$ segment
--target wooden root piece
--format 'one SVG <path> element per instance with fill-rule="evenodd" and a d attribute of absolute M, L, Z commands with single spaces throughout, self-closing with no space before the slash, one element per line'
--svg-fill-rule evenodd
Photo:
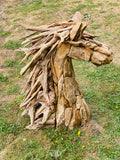
<path fill-rule="evenodd" d="M 26 45 L 24 46 L 31 45 L 30 47 L 21 49 L 26 54 L 21 62 L 25 61 L 31 56 L 33 57 L 29 62 L 21 71 L 22 76 L 29 68 L 30 74 L 25 87 L 22 93 L 27 93 L 20 106 L 24 110 L 22 116 L 26 115 L 30 115 L 30 125 L 25 128 L 28 129 L 38 129 L 42 127 L 54 127 L 56 128 L 63 124 L 71 129 L 72 129 L 80 125 L 85 125 L 89 119 L 90 114 L 90 110 L 83 97 L 80 89 L 78 84 L 75 79 L 75 74 L 73 69 L 72 60 L 73 59 L 81 61 L 90 61 L 97 66 L 110 63 L 112 60 L 112 53 L 109 47 L 102 43 L 94 40 L 95 36 L 88 33 L 84 31 L 87 25 L 82 22 L 81 14 L 77 11 L 71 20 L 66 22 L 56 23 L 50 25 L 46 25 L 38 27 L 34 27 L 22 25 L 25 29 L 33 31 L 34 32 L 23 38 L 28 38 L 22 43 Z"/>

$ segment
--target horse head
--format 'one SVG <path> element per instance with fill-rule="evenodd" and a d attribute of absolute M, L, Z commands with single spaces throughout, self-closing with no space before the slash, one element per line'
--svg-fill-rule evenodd
<path fill-rule="evenodd" d="M 102 43 L 94 41 L 89 39 L 89 41 L 84 39 L 79 40 L 81 41 L 75 42 L 68 42 L 71 43 L 71 49 L 69 53 L 69 57 L 71 57 L 73 59 L 81 61 L 90 61 L 97 66 L 103 65 L 105 64 L 109 64 L 113 59 L 113 54 L 109 46 L 106 45 Z"/>

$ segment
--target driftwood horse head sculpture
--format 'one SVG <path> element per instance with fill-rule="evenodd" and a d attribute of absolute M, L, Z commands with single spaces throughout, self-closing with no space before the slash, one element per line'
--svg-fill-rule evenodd
<path fill-rule="evenodd" d="M 23 43 L 27 45 L 31 44 L 31 47 L 22 49 L 26 54 L 22 61 L 26 60 L 29 56 L 33 55 L 31 61 L 20 71 L 22 76 L 29 68 L 30 74 L 28 80 L 23 92 L 26 92 L 26 96 L 20 106 L 24 110 L 22 114 L 23 115 L 29 114 L 30 118 L 31 124 L 25 128 L 30 129 L 38 129 L 42 127 L 57 127 L 63 124 L 71 129 L 79 125 L 84 125 L 89 119 L 90 112 L 88 106 L 85 101 L 83 97 L 80 89 L 76 81 L 72 63 L 72 59 L 83 61 L 90 61 L 94 64 L 99 66 L 105 64 L 110 63 L 112 59 L 112 53 L 109 47 L 102 43 L 94 41 L 95 36 L 85 32 L 86 24 L 81 22 L 81 16 L 79 12 L 77 12 L 70 21 L 58 23 L 37 27 L 32 27 L 22 26 L 27 29 L 35 32 L 28 36 L 35 35 L 25 40 Z M 39 34 L 33 35 L 39 32 Z"/>

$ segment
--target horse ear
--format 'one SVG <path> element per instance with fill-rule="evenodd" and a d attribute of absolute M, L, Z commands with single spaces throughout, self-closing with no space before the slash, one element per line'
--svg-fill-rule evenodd
<path fill-rule="evenodd" d="M 75 23 L 71 31 L 70 32 L 70 39 L 71 41 L 76 40 L 77 40 L 81 39 L 82 35 L 83 32 L 87 25 L 85 24 L 87 23 L 82 23 L 82 20 L 80 12 L 76 12 L 73 17 L 72 20 L 72 21 L 76 22 Z"/>
<path fill-rule="evenodd" d="M 76 12 L 73 17 L 72 20 L 77 23 L 81 23 L 82 22 L 82 18 L 80 17 L 82 17 L 80 13 L 81 12 Z"/>

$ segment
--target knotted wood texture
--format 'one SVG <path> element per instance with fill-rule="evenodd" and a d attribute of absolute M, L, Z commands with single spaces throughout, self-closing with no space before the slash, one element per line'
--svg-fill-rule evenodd
<path fill-rule="evenodd" d="M 26 114 L 30 116 L 30 125 L 25 128 L 30 129 L 38 129 L 42 127 L 54 127 L 56 128 L 63 124 L 71 129 L 75 128 L 76 126 L 83 125 L 89 120 L 90 113 L 89 108 L 84 99 L 80 89 L 76 81 L 72 63 L 72 59 L 83 61 L 90 61 L 96 65 L 101 65 L 106 64 L 111 62 L 112 58 L 112 53 L 109 47 L 102 43 L 94 41 L 95 36 L 90 34 L 85 31 L 86 23 L 82 22 L 80 13 L 76 12 L 72 19 L 68 21 L 46 25 L 38 27 L 30 27 L 22 25 L 25 29 L 33 31 L 33 33 L 23 38 L 28 38 L 22 43 L 26 46 L 31 45 L 27 48 L 23 48 L 20 50 L 25 52 L 25 56 L 22 61 L 23 62 L 31 56 L 33 57 L 28 63 L 21 71 L 21 76 L 29 69 L 30 74 L 28 79 L 26 85 L 21 93 L 27 93 L 23 101 L 20 106 L 24 110 L 22 116 L 26 115 Z"/>

